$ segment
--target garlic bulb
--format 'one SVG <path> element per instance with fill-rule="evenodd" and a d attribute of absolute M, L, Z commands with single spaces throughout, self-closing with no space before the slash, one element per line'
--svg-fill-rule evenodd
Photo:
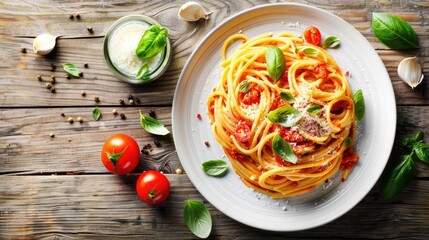
<path fill-rule="evenodd" d="M 197 21 L 202 18 L 206 19 L 206 21 L 209 17 L 210 13 L 207 12 L 202 5 L 196 2 L 191 1 L 184 4 L 179 10 L 178 15 L 180 19 L 187 21 Z"/>
<path fill-rule="evenodd" d="M 424 77 L 420 64 L 417 62 L 416 57 L 410 57 L 402 60 L 398 66 L 398 74 L 400 78 L 412 88 L 413 88 L 419 85 L 422 81 Z"/>
<path fill-rule="evenodd" d="M 41 34 L 36 37 L 33 42 L 33 49 L 36 54 L 41 55 L 46 55 L 50 53 L 55 47 L 56 43 L 56 38 L 59 36 L 56 36 L 46 33 L 42 34 Z"/>

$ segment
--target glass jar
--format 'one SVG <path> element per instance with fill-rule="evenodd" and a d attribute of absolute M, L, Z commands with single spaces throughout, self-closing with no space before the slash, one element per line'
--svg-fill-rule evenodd
<path fill-rule="evenodd" d="M 114 22 L 107 32 L 104 41 L 104 56 L 109 69 L 119 78 L 127 82 L 134 84 L 143 84 L 154 80 L 160 77 L 167 69 L 171 60 L 171 45 L 168 36 L 165 49 L 152 58 L 147 60 L 144 60 L 137 57 L 135 53 L 136 49 L 141 38 L 146 30 L 153 25 L 161 26 L 160 24 L 151 18 L 143 15 L 130 15 L 121 18 Z M 148 72 L 143 79 L 137 79 L 136 75 L 138 71 L 144 64 L 148 64 L 149 68 Z"/>

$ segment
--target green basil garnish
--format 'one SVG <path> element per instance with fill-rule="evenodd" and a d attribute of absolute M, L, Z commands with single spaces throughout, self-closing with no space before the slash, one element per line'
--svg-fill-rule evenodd
<path fill-rule="evenodd" d="M 283 74 L 285 67 L 285 61 L 283 53 L 280 48 L 273 46 L 269 46 L 266 51 L 266 60 L 267 68 L 269 76 L 273 79 L 274 83 L 275 83 L 280 79 Z"/>
<path fill-rule="evenodd" d="M 419 48 L 419 43 L 418 43 L 416 34 L 414 30 L 409 23 L 402 19 L 396 16 L 384 13 L 372 13 L 372 29 L 375 35 L 381 42 L 387 46 L 392 49 L 412 49 Z"/>
<path fill-rule="evenodd" d="M 429 144 L 421 143 L 423 142 L 419 142 L 413 145 L 414 152 L 418 158 L 418 159 L 422 161 L 422 162 L 429 163 Z"/>
<path fill-rule="evenodd" d="M 283 106 L 272 111 L 267 115 L 268 119 L 272 122 L 285 127 L 290 127 L 294 125 L 301 119 L 302 115 L 300 111 L 291 106 Z"/>
<path fill-rule="evenodd" d="M 210 176 L 221 177 L 225 175 L 227 173 L 229 165 L 224 161 L 222 160 L 210 160 L 202 163 L 202 168 L 205 173 Z"/>
<path fill-rule="evenodd" d="M 97 106 L 93 111 L 92 113 L 92 117 L 94 121 L 98 121 L 99 120 L 101 116 L 101 112 Z"/>
<path fill-rule="evenodd" d="M 323 109 L 319 106 L 317 105 L 314 105 L 310 106 L 307 110 L 308 113 L 313 114 L 319 114 L 322 110 Z"/>
<path fill-rule="evenodd" d="M 323 44 L 323 47 L 326 48 L 334 48 L 338 47 L 340 43 L 340 39 L 335 36 L 331 36 L 327 38 L 326 38 Z"/>
<path fill-rule="evenodd" d="M 164 127 L 164 125 L 159 122 L 155 119 L 150 116 L 142 114 L 141 110 L 140 112 L 139 110 L 140 116 L 140 124 L 144 130 L 145 129 L 148 132 L 157 135 L 166 135 L 170 132 L 169 131 L 168 129 Z"/>
<path fill-rule="evenodd" d="M 144 64 L 139 70 L 136 76 L 137 79 L 143 79 L 148 76 L 147 75 L 147 74 L 149 70 L 149 66 L 148 64 Z"/>
<path fill-rule="evenodd" d="M 316 56 L 320 53 L 319 52 L 317 49 L 311 47 L 307 47 L 303 49 L 303 51 L 306 55 L 315 57 Z"/>
<path fill-rule="evenodd" d="M 240 82 L 239 86 L 238 84 L 239 92 L 247 93 L 245 92 L 249 91 L 250 87 L 250 84 L 248 80 L 243 80 L 245 81 Z"/>
<path fill-rule="evenodd" d="M 211 215 L 206 206 L 201 202 L 197 200 L 190 199 L 186 201 L 184 209 L 184 214 L 185 222 L 187 226 L 193 234 L 200 238 L 206 238 L 210 235 L 212 227 L 212 220 Z"/>
<path fill-rule="evenodd" d="M 150 28 L 145 31 L 140 41 L 136 50 L 136 54 L 139 58 L 146 59 L 152 58 L 165 49 L 165 47 L 167 44 L 167 37 L 168 31 L 164 28 L 157 25 L 152 25 Z"/>
<path fill-rule="evenodd" d="M 351 143 L 351 138 L 349 137 L 347 137 L 345 141 L 345 148 L 349 147 Z"/>
<path fill-rule="evenodd" d="M 386 180 L 384 184 L 382 192 L 383 198 L 387 200 L 391 200 L 395 198 L 398 194 L 408 186 L 412 179 L 414 175 L 415 171 L 415 164 L 412 158 L 412 154 L 406 155 L 401 156 L 399 162 L 390 174 Z"/>
<path fill-rule="evenodd" d="M 282 99 L 290 103 L 292 103 L 296 102 L 296 100 L 291 93 L 287 92 L 281 92 L 280 95 L 281 99 Z"/>
<path fill-rule="evenodd" d="M 295 164 L 298 160 L 298 159 L 293 150 L 293 149 L 290 144 L 286 141 L 278 134 L 273 137 L 272 142 L 272 147 L 275 154 L 284 160 L 291 163 Z"/>
<path fill-rule="evenodd" d="M 80 77 L 80 73 L 81 73 L 75 65 L 70 63 L 64 63 L 66 64 L 62 64 L 63 69 L 72 76 L 78 78 Z"/>
<path fill-rule="evenodd" d="M 354 103 L 355 107 L 355 115 L 357 120 L 360 121 L 363 119 L 365 112 L 365 106 L 364 99 L 363 95 L 362 90 L 357 90 L 353 96 Z"/>

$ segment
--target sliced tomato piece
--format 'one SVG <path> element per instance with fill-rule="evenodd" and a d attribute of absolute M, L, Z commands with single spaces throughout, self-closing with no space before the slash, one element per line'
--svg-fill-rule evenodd
<path fill-rule="evenodd" d="M 311 44 L 315 45 L 319 45 L 321 42 L 321 34 L 318 28 L 311 26 L 312 27 L 308 27 L 304 32 L 304 37 L 305 41 Z"/>
<path fill-rule="evenodd" d="M 239 121 L 236 127 L 235 134 L 236 139 L 241 142 L 243 143 L 247 143 L 250 141 L 251 129 L 249 125 L 244 121 Z"/>

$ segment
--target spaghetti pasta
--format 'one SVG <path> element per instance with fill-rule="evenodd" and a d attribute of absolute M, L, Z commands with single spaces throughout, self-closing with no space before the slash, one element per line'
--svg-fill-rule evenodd
<path fill-rule="evenodd" d="M 217 141 L 221 144 L 235 171 L 247 186 L 276 198 L 286 198 L 310 191 L 323 183 L 339 170 L 344 171 L 343 177 L 344 181 L 358 159 L 352 148 L 356 130 L 353 97 L 347 81 L 342 71 L 325 49 L 308 43 L 301 37 L 285 32 L 275 36 L 269 33 L 250 39 L 242 33 L 230 36 L 224 43 L 222 50 L 222 72 L 220 82 L 209 96 L 207 102 L 212 131 Z M 279 48 L 283 54 L 285 66 L 282 76 L 277 81 L 271 77 L 268 70 L 266 55 L 267 49 L 271 46 Z M 297 158 L 297 162 L 293 163 L 286 157 L 278 155 L 272 141 L 277 134 L 293 149 L 293 153 Z M 229 46 L 238 39 L 244 42 L 228 58 L 227 54 Z M 278 113 L 280 122 L 274 121 L 270 116 Z M 295 115 L 281 115 L 289 112 Z"/>

